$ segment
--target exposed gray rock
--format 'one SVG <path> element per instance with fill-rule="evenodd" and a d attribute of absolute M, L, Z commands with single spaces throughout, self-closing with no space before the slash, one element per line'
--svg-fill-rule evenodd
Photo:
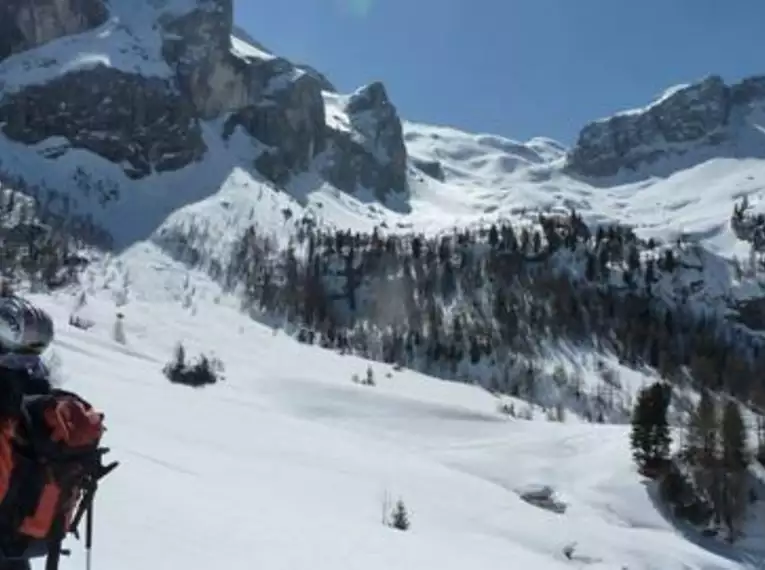
<path fill-rule="evenodd" d="M 557 497 L 556 493 L 552 487 L 545 485 L 540 486 L 533 486 L 528 489 L 518 491 L 520 498 L 529 503 L 540 508 L 559 514 L 565 513 L 568 505 Z"/>
<path fill-rule="evenodd" d="M 174 73 L 162 79 L 101 66 L 69 71 L 41 85 L 22 87 L 16 92 L 0 93 L 0 129 L 12 140 L 32 145 L 53 137 L 65 138 L 71 147 L 86 149 L 123 167 L 131 177 L 143 177 L 156 170 L 179 169 L 207 152 L 199 122 L 225 117 L 223 136 L 228 137 L 238 125 L 265 146 L 253 159 L 255 168 L 275 182 L 284 185 L 292 174 L 307 170 L 322 152 L 329 160 L 323 161 L 325 178 L 349 193 L 365 186 L 383 198 L 389 191 L 400 192 L 406 189 L 407 157 L 400 120 L 381 83 L 374 83 L 349 96 L 346 109 L 351 127 L 345 132 L 327 128 L 322 91 L 336 91 L 327 78 L 314 69 L 273 56 L 244 32 L 233 27 L 233 0 L 192 0 L 170 6 L 154 0 L 134 0 L 151 4 L 159 15 L 154 27 L 161 41 L 160 55 Z M 97 25 L 109 17 L 101 0 L 7 0 L 0 9 L 7 17 L 0 25 L 6 33 L 0 43 L 8 53 L 30 49 L 42 42 Z M 232 34 L 257 48 L 250 53 L 231 44 Z M 129 37 L 137 39 L 151 30 L 133 30 L 125 28 Z"/>
<path fill-rule="evenodd" d="M 698 83 L 681 88 L 643 110 L 619 114 L 607 119 L 591 123 L 582 130 L 575 146 L 567 156 L 567 169 L 578 174 L 597 177 L 613 175 L 623 168 L 636 168 L 640 165 L 675 152 L 685 152 L 697 146 L 719 144 L 724 138 L 731 110 L 732 90 L 717 76 L 711 76 Z M 738 96 L 742 100 L 754 97 L 760 84 L 740 88 Z"/>
<path fill-rule="evenodd" d="M 765 299 L 761 298 L 754 298 L 738 301 L 735 305 L 736 312 L 733 318 L 753 331 L 765 331 Z"/>
<path fill-rule="evenodd" d="M 405 192 L 407 185 L 407 155 L 401 123 L 395 108 L 389 99 L 382 83 L 377 82 L 364 87 L 350 96 L 345 109 L 350 121 L 351 131 L 329 129 L 330 143 L 328 158 L 323 173 L 330 182 L 345 192 L 354 193 L 360 186 L 373 190 L 379 199 L 383 199 L 390 192 Z"/>
<path fill-rule="evenodd" d="M 439 161 L 423 159 L 415 157 L 411 157 L 412 163 L 420 170 L 430 177 L 443 182 L 445 179 L 445 174 L 442 165 Z"/>
<path fill-rule="evenodd" d="M 318 81 L 323 91 L 334 93 L 338 92 L 336 88 L 326 76 L 311 66 L 296 62 L 295 67 L 299 70 L 311 76 Z M 272 55 L 273 51 L 254 38 L 247 32 L 239 26 L 233 25 L 232 35 L 245 42 L 253 46 L 259 50 Z"/>
<path fill-rule="evenodd" d="M 175 18 L 166 18 L 162 23 L 165 34 L 163 50 L 164 57 L 176 71 L 181 88 L 194 105 L 202 118 L 210 119 L 251 106 L 259 100 L 274 77 L 299 70 L 313 77 L 322 90 L 334 90 L 332 84 L 319 72 L 308 66 L 297 66 L 284 59 L 273 56 L 266 59 L 232 54 L 230 38 L 233 35 L 270 55 L 270 51 L 233 24 L 232 0 L 200 0 L 197 9 Z"/>
<path fill-rule="evenodd" d="M 287 72 L 274 78 L 262 92 L 262 96 L 258 101 L 232 114 L 226 121 L 225 134 L 230 133 L 235 125 L 239 125 L 255 138 L 272 148 L 258 157 L 256 165 L 259 171 L 276 183 L 285 183 L 288 171 L 302 171 L 307 169 L 314 157 L 324 150 L 326 145 L 325 109 L 320 84 L 311 76 L 298 72 Z"/>
<path fill-rule="evenodd" d="M 255 168 L 267 179 L 280 186 L 287 184 L 293 172 L 289 163 L 290 157 L 276 149 L 268 149 L 263 152 L 255 159 L 254 164 Z"/>
<path fill-rule="evenodd" d="M 743 80 L 739 83 L 732 86 L 730 99 L 733 105 L 743 105 L 751 103 L 758 100 L 765 100 L 765 76 L 755 76 Z"/>
<path fill-rule="evenodd" d="M 0 100 L 0 129 L 11 140 L 33 145 L 51 137 L 64 137 L 74 147 L 88 150 L 122 166 L 130 176 L 138 178 L 149 174 L 153 169 L 158 171 L 175 170 L 199 158 L 206 150 L 198 123 L 191 107 L 170 83 L 161 79 L 144 77 L 101 66 L 70 73 L 39 86 L 32 86 Z"/>
<path fill-rule="evenodd" d="M 109 13 L 102 0 L 1 0 L 0 5 L 0 61 L 12 55 L 35 47 L 61 37 L 79 33 L 97 27 L 106 21 Z"/>
<path fill-rule="evenodd" d="M 304 64 L 297 64 L 298 69 L 314 78 L 319 84 L 322 91 L 326 91 L 332 93 L 337 93 L 337 89 L 326 76 L 311 66 Z"/>
<path fill-rule="evenodd" d="M 230 39 L 233 27 L 233 0 L 198 0 L 196 9 L 176 17 L 164 17 L 160 22 L 164 31 L 163 55 L 167 62 L 175 69 L 178 81 L 184 94 L 191 100 L 202 118 L 209 119 L 231 110 L 231 100 L 239 96 L 240 105 L 244 97 L 241 73 L 247 65 L 230 54 L 231 43 Z"/>
<path fill-rule="evenodd" d="M 582 130 L 575 146 L 567 155 L 566 167 L 569 172 L 592 177 L 612 176 L 622 169 L 635 169 L 664 157 L 717 146 L 726 141 L 734 139 L 734 130 L 740 122 L 736 118 L 746 117 L 754 103 L 765 102 L 765 77 L 751 77 L 731 86 L 726 85 L 719 76 L 710 76 L 700 82 L 678 89 L 644 109 L 618 114 L 610 118 L 590 123 Z"/>

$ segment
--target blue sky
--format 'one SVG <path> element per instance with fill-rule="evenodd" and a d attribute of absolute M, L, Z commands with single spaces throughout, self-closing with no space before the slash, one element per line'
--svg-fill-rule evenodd
<path fill-rule="evenodd" d="M 402 0 L 235 0 L 237 23 L 277 54 L 312 65 L 327 75 L 343 93 L 374 80 L 383 80 L 400 113 L 409 120 L 450 125 L 470 131 L 491 132 L 522 141 L 535 136 L 548 136 L 570 145 L 585 122 L 623 109 L 643 105 L 667 87 L 717 72 L 730 82 L 747 75 L 765 73 L 765 0 L 641 0 Z"/>

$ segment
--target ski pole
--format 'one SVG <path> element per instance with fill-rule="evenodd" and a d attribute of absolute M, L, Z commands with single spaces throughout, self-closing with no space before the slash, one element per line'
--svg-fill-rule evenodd
<path fill-rule="evenodd" d="M 86 570 L 92 570 L 92 551 L 93 529 L 93 519 L 94 501 L 91 500 L 87 510 L 86 519 Z"/>

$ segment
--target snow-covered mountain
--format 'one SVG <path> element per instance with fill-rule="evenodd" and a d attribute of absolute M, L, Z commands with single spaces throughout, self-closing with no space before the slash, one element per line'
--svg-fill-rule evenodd
<path fill-rule="evenodd" d="M 367 232 L 379 226 L 390 232 L 435 234 L 455 228 L 484 227 L 497 220 L 536 221 L 539 212 L 566 213 L 574 209 L 591 228 L 615 222 L 661 244 L 686 243 L 685 275 L 662 281 L 666 297 L 682 294 L 723 313 L 763 294 L 756 271 L 743 274 L 732 261 L 752 263 L 751 244 L 730 226 L 733 199 L 746 197 L 753 213 L 760 209 L 765 168 L 761 124 L 765 79 L 751 78 L 729 87 L 716 77 L 672 88 L 644 108 L 624 112 L 585 126 L 572 149 L 541 136 L 526 142 L 402 120 L 382 83 L 375 82 L 349 94 L 338 93 L 327 78 L 308 66 L 287 61 L 234 25 L 232 0 L 144 0 L 132 3 L 102 0 L 49 0 L 5 3 L 0 56 L 0 181 L 33 194 L 47 212 L 101 226 L 118 251 L 150 242 L 165 244 L 183 234 L 186 242 L 203 241 L 206 256 L 221 260 L 253 225 L 285 245 L 306 224 Z"/>
<path fill-rule="evenodd" d="M 233 24 L 233 0 L 6 0 L 0 7 L 0 183 L 34 197 L 38 207 L 66 229 L 83 226 L 114 251 L 93 257 L 77 285 L 35 298 L 56 317 L 58 337 L 51 356 L 64 380 L 107 411 L 110 443 L 125 464 L 105 484 L 99 504 L 96 563 L 117 567 L 200 568 L 211 565 L 356 568 L 477 567 L 684 569 L 758 568 L 763 556 L 761 501 L 750 509 L 746 537 L 735 547 L 689 539 L 659 504 L 655 486 L 641 478 L 630 461 L 625 427 L 584 423 L 608 399 L 613 421 L 625 421 L 638 389 L 659 377 L 658 367 L 635 366 L 641 337 L 663 337 L 648 357 L 669 367 L 684 326 L 678 318 L 642 322 L 648 310 L 633 315 L 645 327 L 601 333 L 633 347 L 620 355 L 564 344 L 546 353 L 543 374 L 525 377 L 540 397 L 527 401 L 495 389 L 513 356 L 490 320 L 497 307 L 488 294 L 434 302 L 422 313 L 443 324 L 437 352 L 452 348 L 450 384 L 413 371 L 295 342 L 297 325 L 284 317 L 302 301 L 270 316 L 221 284 L 244 266 L 243 288 L 266 290 L 274 278 L 267 263 L 300 243 L 321 251 L 321 264 L 347 280 L 325 296 L 333 302 L 363 286 L 378 315 L 413 300 L 394 278 L 361 284 L 370 263 L 397 248 L 395 241 L 369 248 L 373 228 L 404 235 L 451 235 L 511 219 L 517 230 L 574 210 L 591 229 L 616 223 L 658 243 L 639 251 L 656 262 L 648 296 L 670 307 L 722 318 L 764 295 L 750 239 L 730 221 L 734 200 L 746 197 L 752 214 L 762 210 L 765 157 L 762 135 L 765 79 L 751 78 L 731 87 L 715 76 L 668 90 L 647 106 L 586 125 L 572 149 L 542 136 L 525 142 L 403 120 L 380 81 L 340 94 L 328 78 L 305 63 L 286 61 Z M 595 289 L 630 290 L 638 279 L 625 279 L 632 238 L 569 235 L 556 253 L 579 284 L 597 253 Z M 226 381 L 200 392 L 169 384 L 160 371 L 181 339 L 191 352 L 214 351 L 227 365 Z M 413 530 L 401 535 L 380 524 L 386 496 L 403 499 L 412 512 Z M 467 266 L 487 250 L 478 230 L 454 256 Z M 531 487 L 551 488 L 555 513 L 521 499 Z M 74 303 L 85 291 L 87 300 L 87 331 L 67 325 Z M 610 310 L 581 311 L 570 288 L 559 312 L 573 308 L 575 324 Z M 674 386 L 682 413 L 697 395 L 691 382 Z M 430 271 L 442 278 L 451 256 L 431 249 Z M 3 191 L 0 220 L 27 207 Z M 489 291 L 487 263 L 475 263 L 474 290 Z M 125 343 L 110 338 L 116 310 L 124 314 Z M 298 237 L 316 227 L 350 231 L 323 234 L 321 245 Z M 517 328 L 523 299 L 514 296 L 517 307 L 500 307 Z M 10 244 L 28 257 L 26 224 Z M 726 379 L 741 377 L 740 361 L 727 355 Z M 493 270 L 509 284 L 520 272 L 513 266 Z M 224 267 L 242 243 L 246 263 Z M 379 354 L 389 347 L 371 332 L 366 340 Z M 376 387 L 352 382 L 372 368 Z M 397 263 L 416 265 L 405 255 L 385 261 L 398 272 Z M 735 342 L 742 328 L 732 324 L 723 340 Z M 530 311 L 540 322 L 545 300 Z M 659 267 L 669 249 L 677 260 Z M 470 359 L 461 353 L 471 334 Z M 530 264 L 545 258 L 537 247 Z"/>
<path fill-rule="evenodd" d="M 588 124 L 571 150 L 545 137 L 522 143 L 491 135 L 473 135 L 453 129 L 402 121 L 380 82 L 348 95 L 338 94 L 328 79 L 312 68 L 280 58 L 232 23 L 232 0 L 161 0 L 140 2 L 47 0 L 33 3 L 5 2 L 0 48 L 0 167 L 6 178 L 41 188 L 51 208 L 88 214 L 108 228 L 121 247 L 148 238 L 170 214 L 184 206 L 235 194 L 239 210 L 256 209 L 264 219 L 284 209 L 335 225 L 368 230 L 375 225 L 432 231 L 514 214 L 525 208 L 576 208 L 589 221 L 620 221 L 643 235 L 671 239 L 681 233 L 694 236 L 725 257 L 745 256 L 747 247 L 729 234 L 726 221 L 733 197 L 749 194 L 752 205 L 759 201 L 761 173 L 761 107 L 765 91 L 763 78 L 752 78 L 728 87 L 716 76 L 670 90 L 646 107 Z"/>
<path fill-rule="evenodd" d="M 333 88 L 321 74 L 305 66 L 296 66 L 234 35 L 231 0 L 180 0 L 136 3 L 56 1 L 5 5 L 7 33 L 0 54 L 0 121 L 3 131 L 3 171 L 30 184 L 44 184 L 62 194 L 76 187 L 77 172 L 84 172 L 100 201 L 116 201 L 110 212 L 96 212 L 122 244 L 146 237 L 172 209 L 218 191 L 237 167 L 275 187 L 283 186 L 299 173 L 313 171 L 340 190 L 352 194 L 363 187 L 381 200 L 390 194 L 407 194 L 407 161 L 400 121 L 381 84 L 373 84 L 342 100 L 343 122 L 330 124 L 322 93 Z M 126 229 L 116 223 L 130 212 L 159 211 L 146 227 Z M 87 199 L 75 190 L 78 209 L 87 210 Z"/>

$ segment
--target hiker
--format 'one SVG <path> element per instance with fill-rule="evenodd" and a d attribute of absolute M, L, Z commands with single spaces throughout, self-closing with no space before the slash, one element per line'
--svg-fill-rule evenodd
<path fill-rule="evenodd" d="M 67 533 L 74 532 L 81 516 L 88 513 L 87 547 L 90 548 L 90 511 L 97 481 L 117 465 L 103 466 L 101 462 L 105 450 L 99 447 L 104 428 L 102 415 L 76 394 L 53 388 L 48 371 L 40 357 L 53 340 L 54 328 L 49 315 L 23 298 L 11 294 L 0 298 L 0 570 L 30 570 L 30 558 L 46 558 L 46 570 L 57 570 L 62 551 L 61 544 Z"/>

